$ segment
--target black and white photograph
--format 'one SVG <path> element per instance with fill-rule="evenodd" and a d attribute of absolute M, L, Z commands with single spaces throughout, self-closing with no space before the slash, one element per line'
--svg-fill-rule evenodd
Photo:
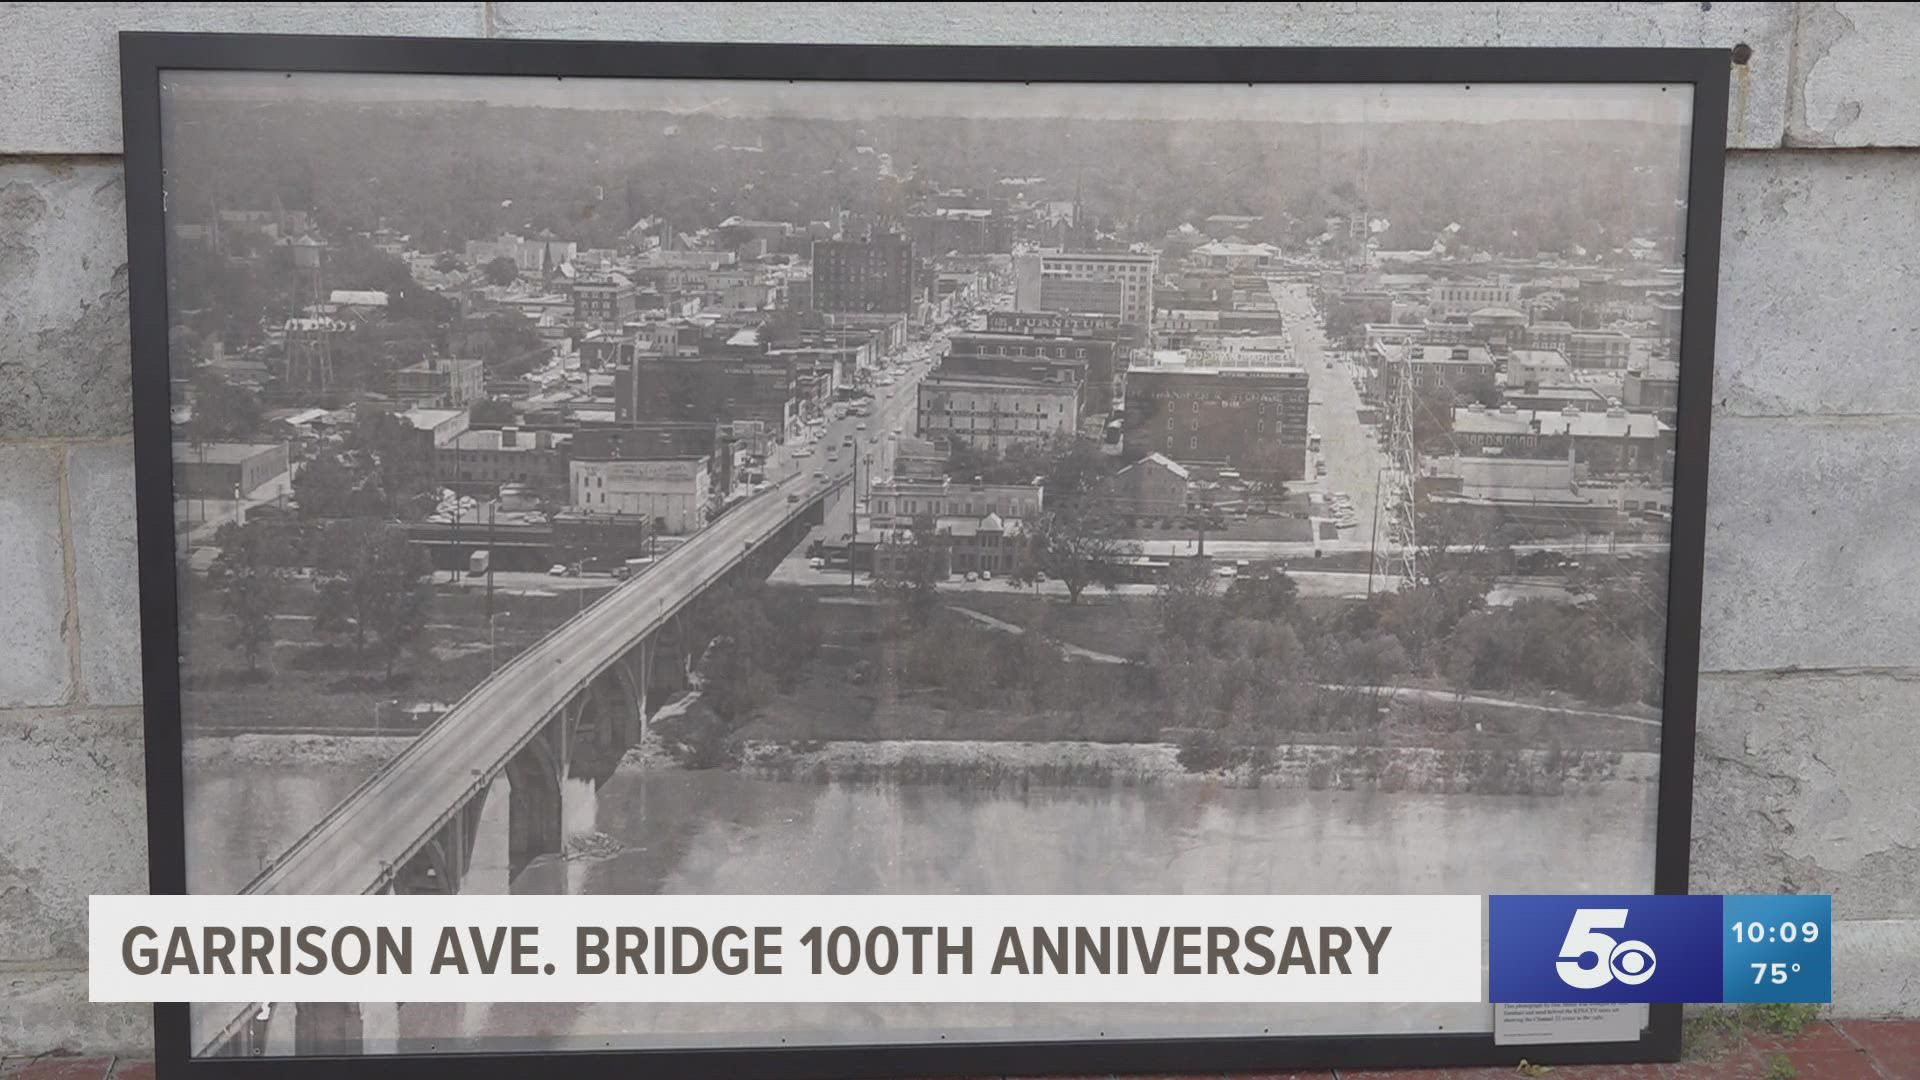
<path fill-rule="evenodd" d="M 159 82 L 187 887 L 208 894 L 1367 894 L 1654 891 L 1694 93 L 1687 83 L 1161 83 L 867 82 L 168 70 Z M 206 1057 L 1492 1033 L 1492 1005 L 274 1004 L 193 1005 L 190 1054 Z"/>

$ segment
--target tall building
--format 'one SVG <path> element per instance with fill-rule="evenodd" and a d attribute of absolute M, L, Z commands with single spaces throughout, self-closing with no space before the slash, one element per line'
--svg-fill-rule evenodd
<path fill-rule="evenodd" d="M 641 353 L 615 373 L 614 394 L 615 419 L 622 422 L 673 421 L 709 424 L 739 421 L 761 421 L 769 430 L 785 432 L 793 421 L 800 394 L 798 372 L 790 358 L 759 356 L 715 356 L 671 357 Z"/>
<path fill-rule="evenodd" d="M 1041 383 L 1019 378 L 938 373 L 922 380 L 918 387 L 918 432 L 923 439 L 957 441 L 981 450 L 1001 452 L 1021 444 L 1049 440 L 1059 433 L 1074 433 L 1079 423 L 1079 387 L 1073 384 Z"/>
<path fill-rule="evenodd" d="M 914 246 L 908 238 L 894 234 L 877 234 L 868 240 L 818 240 L 812 244 L 812 285 L 814 310 L 830 313 L 912 313 L 916 304 Z"/>
<path fill-rule="evenodd" d="M 1108 303 L 1115 290 L 1082 284 L 1077 288 L 1070 283 L 1118 282 L 1117 311 L 1124 321 L 1150 326 L 1154 309 L 1154 287 L 1159 257 L 1155 254 L 1123 252 L 1045 252 L 1016 263 L 1016 305 L 1022 310 L 1089 311 L 1108 315 L 1101 307 L 1081 307 L 1085 303 Z"/>
<path fill-rule="evenodd" d="M 1272 366 L 1201 367 L 1190 364 L 1135 365 L 1127 373 L 1123 434 L 1125 450 L 1130 457 L 1157 452 L 1182 465 L 1207 464 L 1285 479 L 1300 478 L 1305 472 L 1308 431 L 1309 394 L 1307 373 L 1300 368 Z"/>

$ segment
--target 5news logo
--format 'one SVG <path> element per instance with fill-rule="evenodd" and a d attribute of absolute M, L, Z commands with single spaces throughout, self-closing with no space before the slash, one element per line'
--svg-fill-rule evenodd
<path fill-rule="evenodd" d="M 1497 1003 L 1703 1003 L 1729 1001 L 1828 1001 L 1831 995 L 1830 898 L 1819 896 L 1495 896 L 1489 903 L 1489 999 Z"/>

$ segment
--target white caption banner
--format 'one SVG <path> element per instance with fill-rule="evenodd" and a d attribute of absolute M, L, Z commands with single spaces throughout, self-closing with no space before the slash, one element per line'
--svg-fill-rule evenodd
<path fill-rule="evenodd" d="M 192 896 L 93 896 L 90 915 L 90 994 L 95 1002 L 950 1002 L 1481 1002 L 1482 897 L 1467 895 L 1367 896 L 1034 895 L 428 896 Z"/>

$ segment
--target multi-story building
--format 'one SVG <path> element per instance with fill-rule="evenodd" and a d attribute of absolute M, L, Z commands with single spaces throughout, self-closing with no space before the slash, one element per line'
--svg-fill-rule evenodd
<path fill-rule="evenodd" d="M 1557 412 L 1521 411 L 1508 403 L 1491 410 L 1477 404 L 1453 409 L 1452 442 L 1459 449 L 1497 452 L 1512 457 L 1563 458 L 1585 465 L 1595 474 L 1662 474 L 1673 443 L 1673 429 L 1651 412 L 1629 412 L 1623 407 L 1614 407 L 1602 412 L 1584 412 L 1571 405 Z"/>
<path fill-rule="evenodd" d="M 1559 350 L 1543 349 L 1514 349 L 1508 357 L 1505 384 L 1510 387 L 1561 385 L 1571 381 L 1571 366 Z"/>
<path fill-rule="evenodd" d="M 1043 506 L 1043 487 L 1037 484 L 990 484 L 941 476 L 937 477 L 900 477 L 875 483 L 868 492 L 868 511 L 876 528 L 904 524 L 923 517 L 979 517 L 992 513 L 1004 519 L 1021 520 L 1037 517 Z"/>
<path fill-rule="evenodd" d="M 800 391 L 797 369 L 790 358 L 759 356 L 706 356 L 676 357 L 642 354 L 614 374 L 614 410 L 616 421 L 671 421 L 709 424 L 745 420 L 759 420 L 775 431 L 788 431 Z"/>
<path fill-rule="evenodd" d="M 987 329 L 989 333 L 1050 337 L 1100 338 L 1117 341 L 1125 336 L 1120 315 L 1077 312 L 994 310 L 987 313 Z"/>
<path fill-rule="evenodd" d="M 1398 347 L 1386 346 L 1381 348 L 1380 367 L 1384 391 L 1390 396 L 1399 380 L 1404 366 L 1411 374 L 1415 389 L 1422 392 L 1432 391 L 1442 386 L 1458 390 L 1472 382 L 1492 379 L 1497 368 L 1489 351 L 1481 346 L 1412 344 Z"/>
<path fill-rule="evenodd" d="M 1127 372 L 1123 443 L 1127 455 L 1139 457 L 1156 452 L 1185 465 L 1205 463 L 1266 477 L 1297 478 L 1304 475 L 1308 437 L 1309 390 L 1307 373 L 1300 368 L 1271 366 L 1223 368 L 1174 363 L 1132 366 Z"/>
<path fill-rule="evenodd" d="M 413 407 L 433 409 L 462 409 L 484 396 L 485 390 L 484 362 L 478 359 L 460 359 L 435 357 L 395 370 L 392 376 L 392 387 L 394 400 Z"/>
<path fill-rule="evenodd" d="M 819 240 L 812 244 L 812 289 L 814 310 L 832 313 L 878 313 L 911 314 L 917 305 L 913 243 L 908 238 L 894 234 L 878 234 L 867 240 Z"/>
<path fill-rule="evenodd" d="M 622 279 L 607 277 L 575 281 L 572 289 L 573 319 L 578 324 L 606 326 L 620 324 L 633 314 L 637 307 L 637 295 L 632 285 Z"/>
<path fill-rule="evenodd" d="M 1112 340 L 988 333 L 960 333 L 952 336 L 946 355 L 941 362 L 943 372 L 1015 376 L 1051 381 L 1076 381 L 1089 388 L 1082 402 L 1083 408 L 1104 413 L 1114 385 L 1116 343 Z"/>
<path fill-rule="evenodd" d="M 1118 280 L 1089 280 L 1071 277 L 1060 273 L 1046 273 L 1040 278 L 1037 305 L 1041 310 L 1093 314 L 1123 317 L 1126 310 L 1125 285 Z"/>
<path fill-rule="evenodd" d="M 923 379 L 918 386 L 917 431 L 924 438 L 963 443 L 979 450 L 1001 452 L 1021 444 L 1047 440 L 1058 434 L 1075 432 L 1079 423 L 1079 385 L 1035 382 L 1026 379 L 979 375 L 948 374 L 941 372 Z"/>
<path fill-rule="evenodd" d="M 669 423 L 583 430 L 575 435 L 570 448 L 567 485 L 569 506 L 576 511 L 597 514 L 642 515 L 650 519 L 656 533 L 683 534 L 703 527 L 713 509 L 716 493 L 725 493 L 731 473 L 731 444 L 720 436 L 714 424 L 677 424 Z"/>
<path fill-rule="evenodd" d="M 1521 302 L 1521 285 L 1476 281 L 1435 282 L 1429 289 L 1428 305 L 1430 314 L 1436 318 L 1457 315 L 1465 315 L 1488 307 L 1507 308 L 1518 308 Z"/>
<path fill-rule="evenodd" d="M 1645 370 L 1633 369 L 1626 371 L 1623 381 L 1621 398 L 1624 405 L 1630 408 L 1657 412 L 1670 411 L 1678 407 L 1678 384 L 1677 365 L 1670 363 L 1653 364 Z"/>
<path fill-rule="evenodd" d="M 1609 330 L 1576 330 L 1570 336 L 1569 342 L 1564 351 L 1570 363 L 1577 368 L 1621 369 L 1627 367 L 1632 357 L 1632 339 L 1624 332 Z"/>
<path fill-rule="evenodd" d="M 655 532 L 672 535 L 694 532 L 706 523 L 711 508 L 710 463 L 708 458 L 636 460 L 583 460 L 577 457 L 569 463 L 569 505 L 577 511 L 644 516 L 652 520 Z"/>
<path fill-rule="evenodd" d="M 1050 310 L 1114 314 L 1098 306 L 1083 306 L 1077 301 L 1112 295 L 1112 290 L 1070 286 L 1069 282 L 1119 282 L 1118 313 L 1124 321 L 1149 327 L 1154 313 L 1154 290 L 1159 256 L 1149 253 L 1113 252 L 1047 252 L 1029 258 L 1038 262 L 1030 303 L 1023 303 L 1020 291 L 1016 291 L 1016 306 L 1024 310 Z M 1053 280 L 1052 301 L 1048 296 L 1048 279 Z"/>
<path fill-rule="evenodd" d="M 565 457 L 548 430 L 525 431 L 515 427 L 496 429 L 471 429 L 463 431 L 433 457 L 434 478 L 437 484 L 463 491 L 490 491 L 509 483 L 531 485 L 536 491 L 559 493 L 567 479 Z"/>

